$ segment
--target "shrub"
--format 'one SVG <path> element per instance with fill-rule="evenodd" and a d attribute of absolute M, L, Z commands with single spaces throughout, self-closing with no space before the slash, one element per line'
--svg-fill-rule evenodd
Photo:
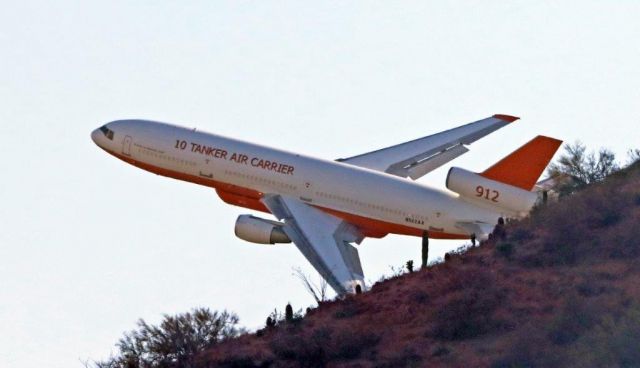
<path fill-rule="evenodd" d="M 466 253 L 471 249 L 474 247 L 470 245 L 463 245 L 456 248 L 456 249 L 449 252 L 450 255 L 462 255 Z"/>
<path fill-rule="evenodd" d="M 299 334 L 291 334 L 286 332 L 282 332 L 273 339 L 270 345 L 271 350 L 277 358 L 284 360 L 292 360 L 298 362 L 304 367 L 325 367 L 327 360 L 326 349 L 331 340 L 332 330 L 324 327 L 311 331 L 310 337 Z"/>
<path fill-rule="evenodd" d="M 548 327 L 548 337 L 555 345 L 566 345 L 573 342 L 587 329 L 593 325 L 595 318 L 585 306 L 586 302 L 584 299 L 576 297 L 569 297 L 568 302 L 564 305 L 563 309 L 554 319 Z"/>
<path fill-rule="evenodd" d="M 613 152 L 605 148 L 601 148 L 596 156 L 595 152 L 586 153 L 586 147 L 581 142 L 565 145 L 565 153 L 555 162 L 550 165 L 548 171 L 549 176 L 558 178 L 564 175 L 572 179 L 568 180 L 563 180 L 558 183 L 554 189 L 559 192 L 561 196 L 567 195 L 583 189 L 590 184 L 604 180 L 608 176 L 617 171 L 619 167 L 615 160 L 615 156 Z"/>
<path fill-rule="evenodd" d="M 441 308 L 436 314 L 437 321 L 433 330 L 426 333 L 439 339 L 452 341 L 473 338 L 495 330 L 499 328 L 501 324 L 498 320 L 494 318 L 494 312 L 499 304 L 501 299 L 499 295 L 491 285 L 485 285 L 484 290 L 471 287 L 466 287 L 463 292 L 459 297 L 454 298 L 444 305 Z"/>
<path fill-rule="evenodd" d="M 637 244 L 640 233 L 637 226 L 630 226 L 630 219 L 635 217 L 629 204 L 632 200 L 631 193 L 621 190 L 616 179 L 611 179 L 609 183 L 592 187 L 559 203 L 552 203 L 544 208 L 534 212 L 529 219 L 524 220 L 517 224 L 514 233 L 518 237 L 529 237 L 527 229 L 537 229 L 536 236 L 517 249 L 518 253 L 510 256 L 526 266 L 574 265 L 584 260 L 619 255 L 627 256 L 633 249 L 626 244 Z M 613 244 L 612 239 L 620 239 L 620 244 Z M 512 235 L 509 239 L 512 242 L 516 241 Z"/>
<path fill-rule="evenodd" d="M 510 343 L 504 355 L 496 359 L 491 366 L 493 368 L 522 368 L 545 367 L 566 367 L 566 354 L 558 347 L 552 345 L 539 326 L 530 324 L 523 326 L 514 334 L 509 339 Z"/>
<path fill-rule="evenodd" d="M 417 291 L 413 291 L 410 295 L 410 300 L 418 304 L 423 304 L 427 303 L 430 299 L 429 295 L 425 292 L 421 290 L 415 290 Z"/>
<path fill-rule="evenodd" d="M 408 272 L 411 273 L 413 272 L 413 260 L 410 260 L 406 262 L 406 267 Z"/>
<path fill-rule="evenodd" d="M 516 225 L 512 228 L 510 228 L 510 233 L 509 231 L 508 239 L 514 241 L 526 241 L 532 239 L 534 236 L 530 229 L 522 225 Z"/>
<path fill-rule="evenodd" d="M 496 246 L 496 250 L 497 254 L 505 258 L 510 259 L 514 251 L 514 244 L 509 242 L 501 242 Z"/>
<path fill-rule="evenodd" d="M 242 331 L 237 328 L 238 318 L 235 314 L 226 311 L 220 312 L 212 312 L 207 308 L 197 308 L 189 312 L 173 316 L 165 315 L 159 326 L 148 325 L 142 318 L 138 323 L 138 329 L 126 334 L 118 343 L 119 354 L 105 362 L 96 362 L 95 366 L 99 368 L 159 367 L 167 368 L 180 367 L 194 367 L 196 355 L 208 348 L 226 339 L 237 336 Z"/>
<path fill-rule="evenodd" d="M 614 233 L 609 235 L 611 239 L 609 242 L 609 251 L 607 255 L 612 258 L 623 259 L 640 257 L 640 226 L 636 225 L 640 223 L 640 211 L 638 211 L 630 215 L 625 216 L 626 221 L 621 225 L 616 227 Z"/>
<path fill-rule="evenodd" d="M 330 358 L 338 360 L 347 360 L 359 358 L 361 354 L 365 349 L 373 347 L 378 344 L 380 337 L 377 335 L 367 331 L 362 331 L 344 330 L 333 337 L 330 347 L 331 348 L 328 354 Z"/>
<path fill-rule="evenodd" d="M 286 308 L 284 314 L 276 308 L 270 313 L 267 319 L 266 327 L 273 327 L 286 324 L 288 325 L 288 328 L 294 328 L 298 326 L 302 322 L 303 318 L 303 312 L 301 308 L 294 312 L 292 308 L 290 311 L 292 314 L 288 317 L 291 319 L 287 319 Z M 268 325 L 270 319 L 271 326 Z"/>
<path fill-rule="evenodd" d="M 310 332 L 308 335 L 303 333 L 297 334 L 293 334 L 281 333 L 272 341 L 270 347 L 275 356 L 279 359 L 298 362 L 301 366 L 310 367 L 324 367 L 328 361 L 337 360 L 349 360 L 358 358 L 365 349 L 375 347 L 380 340 L 379 336 L 376 335 L 367 330 L 355 330 L 343 331 L 336 333 L 332 330 L 328 328 L 319 328 Z"/>
<path fill-rule="evenodd" d="M 407 367 L 422 367 L 424 366 L 422 357 L 416 353 L 415 349 L 411 348 L 407 348 L 395 356 L 391 357 L 382 363 L 375 366 L 377 368 L 384 368 Z"/>
<path fill-rule="evenodd" d="M 220 361 L 216 362 L 215 367 L 224 368 L 267 368 L 271 366 L 273 362 L 269 360 L 265 360 L 253 359 L 249 357 L 243 356 L 232 356 Z"/>
<path fill-rule="evenodd" d="M 353 317 L 359 314 L 359 310 L 355 300 L 351 297 L 349 297 L 339 304 L 340 308 L 334 313 L 334 317 L 340 319 Z"/>
<path fill-rule="evenodd" d="M 579 366 L 606 366 L 635 367 L 640 366 L 640 331 L 640 307 L 637 305 L 633 305 L 621 315 L 608 315 L 597 325 L 578 340 L 570 353 Z"/>

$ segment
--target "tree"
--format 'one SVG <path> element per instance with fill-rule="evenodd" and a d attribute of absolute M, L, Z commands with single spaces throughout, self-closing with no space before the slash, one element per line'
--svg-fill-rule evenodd
<path fill-rule="evenodd" d="M 186 368 L 194 367 L 196 355 L 208 348 L 226 339 L 238 336 L 243 331 L 237 327 L 238 319 L 236 314 L 225 311 L 220 313 L 216 311 L 212 312 L 207 308 L 196 308 L 189 312 L 173 316 L 165 315 L 159 326 L 148 325 L 142 318 L 138 322 L 138 329 L 125 334 L 118 343 L 119 354 L 106 361 L 94 363 L 96 368 L 131 368 L 146 367 L 169 368 L 179 367 Z"/>
<path fill-rule="evenodd" d="M 605 148 L 601 148 L 597 154 L 593 152 L 587 153 L 585 145 L 578 141 L 573 144 L 569 144 L 565 146 L 563 155 L 555 162 L 551 164 L 548 170 L 548 176 L 559 179 L 554 189 L 562 196 L 567 195 L 582 189 L 590 184 L 604 180 L 607 176 L 619 169 L 619 167 L 615 160 L 615 154 L 611 151 Z"/>
<path fill-rule="evenodd" d="M 628 159 L 628 165 L 631 165 L 640 160 L 640 149 L 629 149 L 627 153 Z"/>
<path fill-rule="evenodd" d="M 327 292 L 327 288 L 328 284 L 326 280 L 321 277 L 319 283 L 316 283 L 312 281 L 310 276 L 302 271 L 300 268 L 293 268 L 294 274 L 298 279 L 300 279 L 308 293 L 312 295 L 318 305 L 323 302 L 328 300 Z"/>

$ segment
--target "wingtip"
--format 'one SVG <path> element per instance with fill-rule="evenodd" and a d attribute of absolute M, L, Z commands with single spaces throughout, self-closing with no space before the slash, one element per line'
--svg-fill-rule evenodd
<path fill-rule="evenodd" d="M 498 114 L 494 114 L 493 117 L 510 123 L 520 119 L 519 117 L 511 116 L 512 115 Z"/>
<path fill-rule="evenodd" d="M 550 142 L 548 143 L 554 145 L 556 145 L 558 148 L 563 142 L 563 140 L 557 139 L 552 137 L 541 135 L 539 135 L 535 138 L 542 141 Z"/>

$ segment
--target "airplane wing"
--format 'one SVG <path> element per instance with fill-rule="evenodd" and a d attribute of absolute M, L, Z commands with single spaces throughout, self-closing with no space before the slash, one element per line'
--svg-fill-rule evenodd
<path fill-rule="evenodd" d="M 432 135 L 389 147 L 344 159 L 338 159 L 337 161 L 384 172 L 401 177 L 409 177 L 414 180 L 419 178 L 450 161 L 469 151 L 466 146 L 520 118 L 507 115 L 492 115 L 494 116 Z"/>
<path fill-rule="evenodd" d="M 284 220 L 284 231 L 305 257 L 339 295 L 354 292 L 357 284 L 364 290 L 364 277 L 357 250 L 350 242 L 360 243 L 363 237 L 354 226 L 338 218 L 323 212 L 297 199 L 276 195 L 265 195 L 261 201 L 280 220 Z"/>

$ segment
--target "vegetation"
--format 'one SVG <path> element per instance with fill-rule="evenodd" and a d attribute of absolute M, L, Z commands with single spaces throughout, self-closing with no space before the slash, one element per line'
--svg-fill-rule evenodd
<path fill-rule="evenodd" d="M 614 153 L 602 148 L 597 157 L 593 152 L 586 154 L 586 147 L 577 141 L 574 145 L 565 145 L 565 152 L 556 163 L 551 164 L 548 170 L 549 176 L 559 181 L 554 188 L 562 197 L 582 189 L 591 183 L 602 180 L 616 169 Z"/>
<path fill-rule="evenodd" d="M 585 145 L 578 141 L 573 144 L 569 144 L 565 146 L 563 155 L 555 162 L 550 165 L 547 171 L 548 176 L 557 180 L 555 189 L 562 197 L 583 189 L 587 186 L 594 183 L 600 182 L 612 174 L 620 170 L 621 165 L 616 162 L 615 154 L 610 150 L 602 147 L 597 153 L 593 152 L 588 152 Z M 640 149 L 633 149 L 628 151 L 628 160 L 627 165 L 631 165 L 640 159 Z"/>
<path fill-rule="evenodd" d="M 410 261 L 407 261 L 405 265 L 408 272 L 411 273 L 413 272 L 413 260 L 408 260 Z"/>
<path fill-rule="evenodd" d="M 126 334 L 117 344 L 119 354 L 105 361 L 92 364 L 97 368 L 144 368 L 148 367 L 167 368 L 184 368 L 195 367 L 195 359 L 198 354 L 220 342 L 239 335 L 243 331 L 237 328 L 238 318 L 235 314 L 227 312 L 213 312 L 206 308 L 197 308 L 189 312 L 173 316 L 165 315 L 159 326 L 148 325 L 142 318 L 138 323 L 138 329 Z"/>
<path fill-rule="evenodd" d="M 640 160 L 640 149 L 630 149 L 627 154 L 628 156 L 628 160 L 627 165 L 629 165 L 629 166 L 636 162 Z"/>
<path fill-rule="evenodd" d="M 328 292 L 327 294 L 328 285 L 327 281 L 323 278 L 319 276 L 319 282 L 317 283 L 311 280 L 310 276 L 302 271 L 302 269 L 298 268 L 294 268 L 294 274 L 302 283 L 305 289 L 314 299 L 319 306 L 323 302 L 328 301 Z"/>

